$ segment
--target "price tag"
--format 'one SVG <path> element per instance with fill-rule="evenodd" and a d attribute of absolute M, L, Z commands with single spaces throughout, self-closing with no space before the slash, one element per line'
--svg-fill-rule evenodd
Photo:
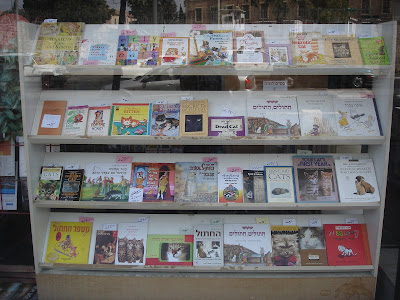
<path fill-rule="evenodd" d="M 130 156 L 118 155 L 117 158 L 117 163 L 132 163 L 132 156 Z"/>
<path fill-rule="evenodd" d="M 131 187 L 129 190 L 129 198 L 128 202 L 143 202 L 143 189 L 141 188 L 135 188 Z"/>
<path fill-rule="evenodd" d="M 283 225 L 286 226 L 295 226 L 296 224 L 296 219 L 283 219 L 282 222 Z"/>
<path fill-rule="evenodd" d="M 327 35 L 339 35 L 339 33 L 338 29 L 328 29 L 326 32 Z"/>
<path fill-rule="evenodd" d="M 200 222 L 203 224 L 207 224 L 207 225 L 211 224 L 211 220 L 209 219 L 204 219 Z"/>
<path fill-rule="evenodd" d="M 232 117 L 236 115 L 236 112 L 232 110 L 231 110 L 228 108 L 224 107 L 220 115 L 221 116 L 228 117 Z"/>
<path fill-rule="evenodd" d="M 157 100 L 156 99 L 155 104 L 167 104 L 167 101 L 165 100 Z"/>
<path fill-rule="evenodd" d="M 61 117 L 61 115 L 44 114 L 41 125 L 42 128 L 58 128 L 60 123 Z"/>
<path fill-rule="evenodd" d="M 103 107 L 110 106 L 109 104 L 103 104 L 105 103 L 97 105 L 95 106 L 99 107 Z"/>
<path fill-rule="evenodd" d="M 92 223 L 94 222 L 94 218 L 92 217 L 79 217 L 79 222 L 85 222 Z"/>
<path fill-rule="evenodd" d="M 242 169 L 239 167 L 228 167 L 227 170 L 227 172 L 242 172 Z"/>
<path fill-rule="evenodd" d="M 352 156 L 348 155 L 342 155 L 341 157 L 340 155 L 340 160 L 352 160 Z"/>
<path fill-rule="evenodd" d="M 211 219 L 211 224 L 214 225 L 222 225 L 223 224 L 223 220 L 221 219 Z"/>
<path fill-rule="evenodd" d="M 83 65 L 98 65 L 98 61 L 96 60 L 97 61 L 84 60 L 83 63 Z"/>
<path fill-rule="evenodd" d="M 179 234 L 186 235 L 193 235 L 194 231 L 193 232 L 193 227 L 183 227 L 179 229 Z"/>
<path fill-rule="evenodd" d="M 183 96 L 182 95 L 181 100 L 193 100 L 193 96 Z"/>
<path fill-rule="evenodd" d="M 298 33 L 303 31 L 302 28 L 302 26 L 300 25 L 296 25 L 298 26 L 293 26 L 290 28 L 290 32 Z"/>
<path fill-rule="evenodd" d="M 309 254 L 308 257 L 309 260 L 319 260 L 319 255 L 313 255 Z"/>
<path fill-rule="evenodd" d="M 250 170 L 257 171 L 262 171 L 264 170 L 264 166 L 256 165 L 252 166 L 250 166 Z"/>
<path fill-rule="evenodd" d="M 206 25 L 204 24 L 192 24 L 192 30 L 206 30 Z"/>
<path fill-rule="evenodd" d="M 267 217 L 256 217 L 256 223 L 259 224 L 270 224 L 269 218 Z"/>
<path fill-rule="evenodd" d="M 280 41 L 276 40 L 271 40 L 267 41 L 267 45 L 268 44 L 276 45 L 282 43 Z"/>
<path fill-rule="evenodd" d="M 320 219 L 311 219 L 313 220 L 309 220 L 309 226 L 312 227 L 321 227 L 322 225 L 322 223 Z"/>
<path fill-rule="evenodd" d="M 263 90 L 266 91 L 287 91 L 288 89 L 288 84 L 287 80 L 276 80 L 272 81 L 263 81 Z"/>
<path fill-rule="evenodd" d="M 202 160 L 204 162 L 217 162 L 217 157 L 203 157 Z"/>
<path fill-rule="evenodd" d="M 370 33 L 361 33 L 363 34 L 359 34 L 358 37 L 361 38 L 371 38 L 372 36 L 372 34 Z"/>
<path fill-rule="evenodd" d="M 68 164 L 66 165 L 65 165 L 64 169 L 67 170 L 74 170 L 79 169 L 79 164 Z"/>
<path fill-rule="evenodd" d="M 44 23 L 57 23 L 57 20 L 59 19 L 46 19 L 45 18 Z"/>
<path fill-rule="evenodd" d="M 176 32 L 170 32 L 168 33 L 161 33 L 161 37 L 176 37 Z"/>
<path fill-rule="evenodd" d="M 310 150 L 297 150 L 297 154 L 300 155 L 311 155 L 312 153 L 312 151 Z"/>
<path fill-rule="evenodd" d="M 320 96 L 329 96 L 329 95 L 328 91 L 324 90 L 325 91 L 320 91 L 319 95 L 320 93 Z"/>
<path fill-rule="evenodd" d="M 58 145 L 46 145 L 46 152 L 60 152 L 60 146 Z"/>
<path fill-rule="evenodd" d="M 356 218 L 346 218 L 345 221 L 346 224 L 359 224 L 358 219 Z"/>
<path fill-rule="evenodd" d="M 137 217 L 136 219 L 136 223 L 148 223 L 148 218 L 146 217 Z"/>
<path fill-rule="evenodd" d="M 117 103 L 131 103 L 131 100 L 123 98 Z"/>
<path fill-rule="evenodd" d="M 279 165 L 277 161 L 271 161 L 270 162 L 266 162 L 265 161 L 264 166 L 278 166 Z"/>
<path fill-rule="evenodd" d="M 137 35 L 137 31 L 135 29 L 133 30 L 121 30 L 121 35 Z"/>
<path fill-rule="evenodd" d="M 109 231 L 115 231 L 119 230 L 117 228 L 117 224 L 103 224 L 102 230 Z"/>

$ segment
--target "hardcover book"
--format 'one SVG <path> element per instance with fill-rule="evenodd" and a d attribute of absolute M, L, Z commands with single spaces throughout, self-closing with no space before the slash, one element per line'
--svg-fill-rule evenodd
<path fill-rule="evenodd" d="M 101 106 L 97 107 L 89 107 L 87 127 L 87 131 L 86 132 L 87 136 L 108 136 L 108 134 L 110 122 L 111 106 Z"/>
<path fill-rule="evenodd" d="M 44 263 L 55 263 L 88 264 L 88 259 L 92 229 L 92 223 L 86 222 L 60 222 L 54 221 L 50 224 L 47 243 L 47 249 L 44 255 Z"/>
<path fill-rule="evenodd" d="M 116 253 L 117 241 L 117 237 L 118 231 L 113 231 L 97 230 L 96 235 L 96 239 L 93 264 L 115 264 Z"/>
<path fill-rule="evenodd" d="M 151 130 L 151 136 L 179 136 L 180 126 L 179 128 L 180 108 L 180 104 L 153 104 L 152 107 Z"/>
<path fill-rule="evenodd" d="M 364 64 L 365 65 L 388 65 L 390 64 L 388 56 L 386 50 L 384 41 L 382 37 L 374 37 L 370 38 L 359 38 L 359 42 L 361 54 Z"/>
<path fill-rule="evenodd" d="M 94 39 L 91 38 L 87 39 L 83 39 L 81 43 L 80 49 L 79 60 L 79 65 L 115 65 L 116 60 L 117 48 L 118 44 L 116 39 L 112 40 L 102 38 Z"/>
<path fill-rule="evenodd" d="M 128 65 L 151 66 L 157 66 L 159 63 L 159 50 L 160 36 L 148 35 L 137 35 L 136 30 L 122 30 L 118 42 L 116 65 Z"/>
<path fill-rule="evenodd" d="M 194 225 L 194 242 L 193 265 L 196 266 L 224 266 L 223 245 L 224 241 L 223 236 L 223 225 Z"/>
<path fill-rule="evenodd" d="M 59 200 L 64 201 L 79 201 L 81 197 L 81 193 L 83 180 L 84 176 L 84 169 L 79 169 L 77 170 L 64 170 L 62 175 L 61 184 L 61 188 L 60 193 Z"/>
<path fill-rule="evenodd" d="M 160 65 L 175 65 L 173 66 L 182 65 L 188 65 L 189 59 L 189 38 L 185 37 L 163 37 L 160 44 L 161 52 L 160 61 Z"/>
<path fill-rule="evenodd" d="M 38 128 L 37 135 L 61 135 L 64 119 L 65 112 L 67 104 L 67 101 L 43 101 L 43 104 Z"/>
<path fill-rule="evenodd" d="M 59 200 L 60 189 L 61 185 L 61 179 L 63 167 L 41 167 L 41 173 L 37 187 L 36 192 L 35 200 L 40 200 L 38 201 L 47 200 Z"/>
<path fill-rule="evenodd" d="M 324 45 L 321 34 L 320 32 L 291 32 L 289 36 L 292 50 L 293 62 L 294 65 L 319 65 L 326 64 Z"/>
<path fill-rule="evenodd" d="M 148 223 L 119 223 L 118 226 L 118 230 L 117 255 L 115 263 L 117 265 L 146 265 L 146 259 L 145 255 L 147 246 L 147 231 Z"/>
<path fill-rule="evenodd" d="M 208 117 L 208 128 L 209 128 L 208 132 L 209 136 L 224 136 L 228 137 L 237 136 L 245 136 L 245 131 L 244 116 L 237 116 L 233 117 Z"/>
<path fill-rule="evenodd" d="M 265 189 L 268 203 L 295 203 L 296 196 L 294 182 L 294 174 L 293 167 L 287 166 L 278 166 L 274 167 L 264 166 L 265 180 Z"/>
<path fill-rule="evenodd" d="M 202 100 L 182 100 L 180 106 L 180 136 L 208 136 L 208 99 Z"/>
<path fill-rule="evenodd" d="M 88 106 L 86 105 L 84 106 L 73 106 L 67 107 L 66 111 L 66 115 L 64 119 L 64 123 L 63 128 L 62 135 L 83 136 L 85 134 L 88 116 Z"/>
<path fill-rule="evenodd" d="M 296 194 L 298 203 L 313 202 L 338 202 L 338 196 L 335 171 L 333 158 L 329 156 L 294 156 L 293 158 L 294 172 L 296 180 Z"/>
<path fill-rule="evenodd" d="M 175 202 L 195 202 L 214 203 L 218 203 L 218 186 L 217 167 L 217 163 L 195 162 L 177 162 L 175 165 L 175 170 L 176 174 L 175 179 Z"/>
<path fill-rule="evenodd" d="M 266 44 L 266 49 L 267 61 L 269 65 L 293 65 L 291 46 L 290 44 Z"/>
<path fill-rule="evenodd" d="M 266 203 L 265 183 L 264 176 L 264 171 L 247 170 L 243 170 L 243 203 Z"/>
<path fill-rule="evenodd" d="M 224 224 L 224 266 L 272 266 L 271 253 L 272 253 L 271 236 L 271 226 L 268 224 Z"/>
<path fill-rule="evenodd" d="M 301 264 L 300 250 L 299 243 L 298 226 L 271 226 L 272 246 L 272 258 L 274 266 L 300 266 Z"/>
<path fill-rule="evenodd" d="M 109 136 L 126 135 L 150 135 L 150 128 L 151 112 L 152 104 L 143 103 L 141 104 L 136 103 L 134 104 L 122 104 L 116 103 L 112 105 L 111 116 L 111 125 L 109 131 Z"/>
<path fill-rule="evenodd" d="M 219 172 L 218 175 L 219 200 L 219 203 L 243 203 L 243 176 L 242 172 Z"/>
<path fill-rule="evenodd" d="M 325 53 L 327 64 L 331 64 L 333 65 L 337 64 L 342 65 L 361 65 L 363 64 L 358 43 L 356 36 L 328 35 L 330 36 L 323 36 Z"/>
<path fill-rule="evenodd" d="M 237 64 L 259 64 L 266 63 L 265 47 L 264 38 L 264 31 L 235 31 L 234 36 L 235 36 L 234 43 L 234 62 Z"/>
<path fill-rule="evenodd" d="M 327 259 L 326 248 L 324 232 L 323 227 L 299 227 L 300 246 L 301 266 L 328 266 Z"/>

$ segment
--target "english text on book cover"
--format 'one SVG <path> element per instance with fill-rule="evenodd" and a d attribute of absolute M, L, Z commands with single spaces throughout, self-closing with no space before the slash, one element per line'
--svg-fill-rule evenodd
<path fill-rule="evenodd" d="M 324 45 L 321 34 L 320 32 L 290 32 L 290 40 L 292 48 L 293 64 L 296 65 L 311 65 L 326 64 Z"/>
<path fill-rule="evenodd" d="M 161 61 L 161 65 L 187 65 L 189 60 L 189 38 L 181 37 L 165 37 L 161 39 L 161 55 L 160 59 Z"/>
<path fill-rule="evenodd" d="M 96 235 L 96 239 L 93 264 L 115 264 L 116 251 L 117 243 L 117 237 L 118 231 L 97 230 Z"/>
<path fill-rule="evenodd" d="M 294 178 L 293 167 L 287 166 L 278 166 L 270 167 L 264 166 L 265 180 L 265 188 L 267 196 L 267 203 L 281 203 L 283 202 L 288 203 L 295 203 L 295 193 Z"/>
<path fill-rule="evenodd" d="M 150 66 L 157 66 L 159 63 L 159 50 L 160 36 L 150 35 L 138 35 L 135 29 L 131 30 L 123 29 L 118 39 L 118 44 L 116 61 L 116 65 L 127 65 Z"/>
<path fill-rule="evenodd" d="M 119 135 L 150 135 L 151 106 L 151 104 L 144 103 L 138 104 L 139 103 L 131 104 L 123 104 L 115 103 L 112 107 L 112 113 L 111 117 L 112 121 L 112 124 L 110 128 L 110 135 L 114 136 Z"/>
<path fill-rule="evenodd" d="M 180 104 L 180 136 L 208 136 L 208 99 L 203 99 L 201 100 L 182 100 Z"/>
<path fill-rule="evenodd" d="M 264 31 L 235 31 L 234 48 L 234 59 L 235 63 L 240 64 L 259 64 L 266 63 L 264 35 Z"/>

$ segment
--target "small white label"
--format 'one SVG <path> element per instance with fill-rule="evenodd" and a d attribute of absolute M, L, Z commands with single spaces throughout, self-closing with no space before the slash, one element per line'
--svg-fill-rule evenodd
<path fill-rule="evenodd" d="M 128 202 L 143 202 L 143 189 L 139 188 L 133 188 L 133 187 L 129 189 L 129 198 Z"/>
<path fill-rule="evenodd" d="M 287 80 L 277 80 L 273 81 L 263 81 L 263 90 L 266 91 L 287 91 L 288 89 L 288 84 Z"/>
<path fill-rule="evenodd" d="M 296 224 L 296 219 L 283 219 L 282 222 L 283 225 L 286 226 L 295 226 Z"/>
<path fill-rule="evenodd" d="M 157 100 L 156 99 L 155 104 L 167 104 L 168 103 L 167 100 Z"/>
<path fill-rule="evenodd" d="M 320 93 L 320 96 L 329 96 L 329 95 L 328 91 L 324 90 L 325 91 L 320 91 L 319 95 Z"/>
<path fill-rule="evenodd" d="M 339 31 L 336 29 L 329 29 L 326 31 L 327 35 L 339 35 Z"/>
<path fill-rule="evenodd" d="M 259 224 L 270 224 L 269 218 L 267 217 L 256 217 L 256 223 Z"/>
<path fill-rule="evenodd" d="M 211 224 L 214 225 L 222 225 L 223 223 L 222 219 L 211 219 Z"/>
<path fill-rule="evenodd" d="M 61 115 L 44 114 L 42 121 L 41 127 L 44 128 L 58 128 L 60 123 L 61 117 Z"/>
<path fill-rule="evenodd" d="M 211 224 L 211 220 L 209 219 L 204 219 L 200 222 L 203 224 L 207 224 L 207 225 Z"/>
<path fill-rule="evenodd" d="M 109 231 L 115 231 L 119 230 L 117 228 L 117 224 L 103 224 L 102 230 Z"/>
<path fill-rule="evenodd" d="M 46 145 L 46 152 L 60 152 L 60 146 L 58 145 Z"/>
<path fill-rule="evenodd" d="M 302 32 L 302 25 L 294 25 L 296 26 L 292 26 L 290 29 L 290 32 L 296 32 L 294 33 Z"/>
<path fill-rule="evenodd" d="M 297 150 L 297 154 L 300 155 L 311 155 L 312 153 L 312 151 L 310 150 Z"/>
<path fill-rule="evenodd" d="M 117 103 L 131 103 L 131 100 L 125 98 L 121 98 L 121 100 Z"/>
<path fill-rule="evenodd" d="M 236 115 L 236 112 L 228 108 L 224 107 L 222 110 L 221 114 L 220 115 L 220 116 L 225 117 L 232 117 Z"/>
<path fill-rule="evenodd" d="M 359 34 L 358 37 L 361 38 L 371 38 L 372 36 L 372 34 L 370 33 L 361 33 L 363 34 Z"/>
<path fill-rule="evenodd" d="M 262 171 L 264 170 L 264 166 L 256 165 L 252 166 L 250 166 L 250 170 L 258 171 Z"/>
<path fill-rule="evenodd" d="M 322 225 L 322 223 L 320 219 L 311 219 L 313 220 L 309 220 L 309 226 L 312 227 L 321 227 Z"/>
<path fill-rule="evenodd" d="M 136 223 L 148 223 L 148 218 L 146 217 L 137 217 L 136 219 Z"/>
<path fill-rule="evenodd" d="M 341 157 L 340 155 L 340 160 L 352 160 L 352 156 L 348 155 L 342 155 Z"/>
<path fill-rule="evenodd" d="M 64 169 L 67 170 L 72 170 L 79 169 L 79 164 L 68 164 L 66 165 L 65 165 Z"/>
<path fill-rule="evenodd" d="M 179 234 L 186 235 L 192 235 L 194 233 L 193 228 L 194 227 L 183 227 L 179 229 Z"/>
<path fill-rule="evenodd" d="M 278 40 L 270 40 L 266 42 L 268 43 L 266 44 L 273 44 L 274 45 L 282 43 Z"/>
<path fill-rule="evenodd" d="M 100 107 L 110 106 L 110 104 L 107 104 L 103 103 L 95 106 Z"/>
<path fill-rule="evenodd" d="M 308 255 L 308 259 L 311 260 L 319 260 L 319 255 L 310 255 L 312 254 Z"/>
<path fill-rule="evenodd" d="M 45 18 L 44 23 L 57 23 L 57 19 L 46 19 Z"/>
<path fill-rule="evenodd" d="M 266 162 L 265 161 L 264 166 L 278 166 L 279 165 L 277 161 L 271 161 L 270 162 Z"/>
<path fill-rule="evenodd" d="M 356 218 L 346 218 L 345 220 L 345 224 L 359 224 L 358 219 Z"/>
<path fill-rule="evenodd" d="M 193 96 L 181 96 L 181 100 L 193 100 Z"/>

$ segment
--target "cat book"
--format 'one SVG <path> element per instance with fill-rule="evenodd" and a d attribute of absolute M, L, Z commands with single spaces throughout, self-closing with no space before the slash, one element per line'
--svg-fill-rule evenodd
<path fill-rule="evenodd" d="M 180 136 L 208 136 L 208 102 L 207 98 L 202 100 L 182 100 L 180 104 Z"/>
<path fill-rule="evenodd" d="M 296 186 L 296 198 L 298 203 L 315 202 L 338 202 L 338 196 L 335 171 L 333 158 L 329 156 L 294 156 L 293 159 L 294 171 Z"/>
<path fill-rule="evenodd" d="M 186 203 L 190 202 L 209 203 L 218 203 L 218 186 L 217 163 L 196 162 L 177 162 L 175 165 L 175 170 L 176 174 L 175 179 L 175 202 L 179 202 Z"/>
<path fill-rule="evenodd" d="M 67 107 L 65 115 L 63 128 L 62 135 L 75 136 L 82 136 L 85 134 L 88 117 L 88 106 L 86 105 L 84 106 L 73 106 Z"/>
<path fill-rule="evenodd" d="M 266 203 L 265 183 L 264 178 L 264 171 L 247 170 L 243 170 L 243 203 Z"/>
<path fill-rule="evenodd" d="M 359 160 L 335 160 L 335 167 L 336 171 L 340 202 L 344 203 L 351 202 L 380 202 L 380 197 L 374 167 L 372 159 L 361 159 Z"/>
<path fill-rule="evenodd" d="M 359 41 L 360 50 L 364 65 L 388 65 L 390 64 L 386 49 L 384 41 L 382 37 L 374 37 L 370 38 L 360 38 Z"/>
<path fill-rule="evenodd" d="M 93 264 L 115 264 L 116 253 L 117 241 L 117 237 L 118 231 L 113 231 L 97 230 Z"/>
<path fill-rule="evenodd" d="M 322 65 L 326 64 L 324 45 L 321 34 L 320 32 L 290 32 L 289 36 L 291 45 L 293 60 L 293 65 L 303 65 L 307 66 L 312 65 Z"/>
<path fill-rule="evenodd" d="M 162 235 L 148 235 L 147 249 L 146 254 L 146 265 L 160 265 L 183 266 L 193 266 L 193 235 L 180 235 L 164 234 Z"/>
<path fill-rule="evenodd" d="M 299 243 L 299 233 L 298 226 L 271 226 L 272 246 L 272 258 L 274 266 L 301 266 L 301 261 Z"/>
<path fill-rule="evenodd" d="M 79 65 L 115 65 L 116 60 L 117 46 L 117 41 L 115 38 L 114 40 L 102 38 L 96 39 L 88 38 L 90 39 L 83 39 L 81 43 L 80 50 L 79 61 Z"/>
<path fill-rule="evenodd" d="M 361 65 L 363 64 L 358 43 L 356 36 L 328 35 L 330 36 L 323 36 L 324 45 L 325 53 L 327 64 L 332 65 Z"/>
<path fill-rule="evenodd" d="M 248 127 L 248 136 L 293 136 L 298 137 L 301 133 L 300 124 L 298 114 L 296 98 L 295 96 L 278 96 L 266 97 L 263 99 L 247 99 Z"/>
<path fill-rule="evenodd" d="M 193 265 L 196 266 L 224 266 L 224 258 L 223 245 L 224 241 L 223 236 L 223 225 L 194 225 L 194 242 Z"/>
<path fill-rule="evenodd" d="M 299 227 L 300 248 L 301 264 L 303 266 L 327 266 L 328 264 L 327 259 L 325 239 L 323 227 Z"/>
<path fill-rule="evenodd" d="M 49 227 L 47 245 L 47 249 L 44 255 L 44 263 L 57 263 L 84 264 L 88 264 L 88 257 L 89 253 L 92 229 L 92 223 L 86 222 L 62 222 L 52 221 Z"/>
<path fill-rule="evenodd" d="M 84 169 L 79 169 L 77 170 L 64 170 L 62 175 L 61 184 L 61 188 L 59 198 L 59 200 L 64 201 L 79 201 L 81 197 L 81 193 L 84 176 Z"/>
<path fill-rule="evenodd" d="M 208 117 L 208 124 L 209 128 L 208 132 L 209 136 L 222 136 L 226 137 L 239 136 L 245 136 L 245 125 L 244 116 L 237 116 L 233 117 Z"/>
<path fill-rule="evenodd" d="M 266 48 L 267 62 L 270 65 L 274 65 L 278 66 L 283 65 L 291 65 L 293 64 L 291 48 L 290 44 L 266 44 Z"/>
<path fill-rule="evenodd" d="M 185 37 L 162 37 L 160 44 L 161 51 L 160 60 L 160 65 L 175 66 L 184 65 L 188 65 L 189 59 L 189 38 Z"/>
<path fill-rule="evenodd" d="M 98 106 L 94 107 L 89 107 L 88 115 L 87 130 L 86 132 L 87 136 L 108 136 L 108 134 L 110 122 L 111 106 Z"/>
<path fill-rule="evenodd" d="M 271 226 L 268 224 L 224 224 L 224 266 L 272 266 L 271 253 L 272 253 L 271 236 Z"/>
<path fill-rule="evenodd" d="M 219 203 L 243 203 L 243 176 L 242 172 L 219 172 L 218 175 Z"/>
<path fill-rule="evenodd" d="M 143 202 L 173 202 L 175 193 L 175 163 L 132 163 L 132 170 L 131 187 L 138 189 L 142 189 L 143 197 Z"/>
<path fill-rule="evenodd" d="M 131 173 L 132 164 L 116 163 L 115 164 L 109 163 L 87 163 L 85 169 L 85 174 L 82 191 L 82 201 L 107 201 L 128 202 Z"/>
<path fill-rule="evenodd" d="M 294 172 L 293 167 L 287 166 L 273 166 L 275 167 L 264 166 L 265 180 L 265 189 L 267 197 L 266 199 L 268 203 L 295 203 L 296 195 L 295 191 L 294 178 Z"/>
<path fill-rule="evenodd" d="M 60 191 L 61 185 L 61 179 L 63 167 L 42 167 L 40 176 L 36 191 L 35 200 L 39 201 L 46 200 L 59 200 Z"/>
<path fill-rule="evenodd" d="M 234 53 L 233 51 L 234 58 L 234 62 L 237 64 L 261 64 L 266 63 L 265 47 L 264 38 L 264 31 L 234 31 Z"/>
<path fill-rule="evenodd" d="M 365 224 L 324 224 L 324 228 L 328 263 L 329 266 L 361 265 L 371 265 L 371 259 L 368 238 L 367 232 Z"/>
<path fill-rule="evenodd" d="M 44 101 L 38 103 L 37 111 L 35 116 L 35 120 L 32 135 L 61 135 L 67 103 L 67 101 Z M 33 131 L 38 127 L 37 133 Z"/>
<path fill-rule="evenodd" d="M 126 135 L 150 135 L 150 128 L 151 112 L 152 104 L 145 103 L 141 104 L 136 103 L 134 104 L 122 104 L 116 103 L 112 105 L 111 116 L 111 125 L 109 131 L 109 136 Z"/>
<path fill-rule="evenodd" d="M 115 264 L 118 265 L 146 265 L 146 256 L 145 256 L 147 245 L 147 233 L 148 223 L 119 223 L 118 226 L 118 235 L 117 248 L 116 252 L 117 254 Z"/>
<path fill-rule="evenodd" d="M 151 136 L 179 136 L 179 132 L 180 104 L 153 104 L 152 107 L 151 130 Z"/>

